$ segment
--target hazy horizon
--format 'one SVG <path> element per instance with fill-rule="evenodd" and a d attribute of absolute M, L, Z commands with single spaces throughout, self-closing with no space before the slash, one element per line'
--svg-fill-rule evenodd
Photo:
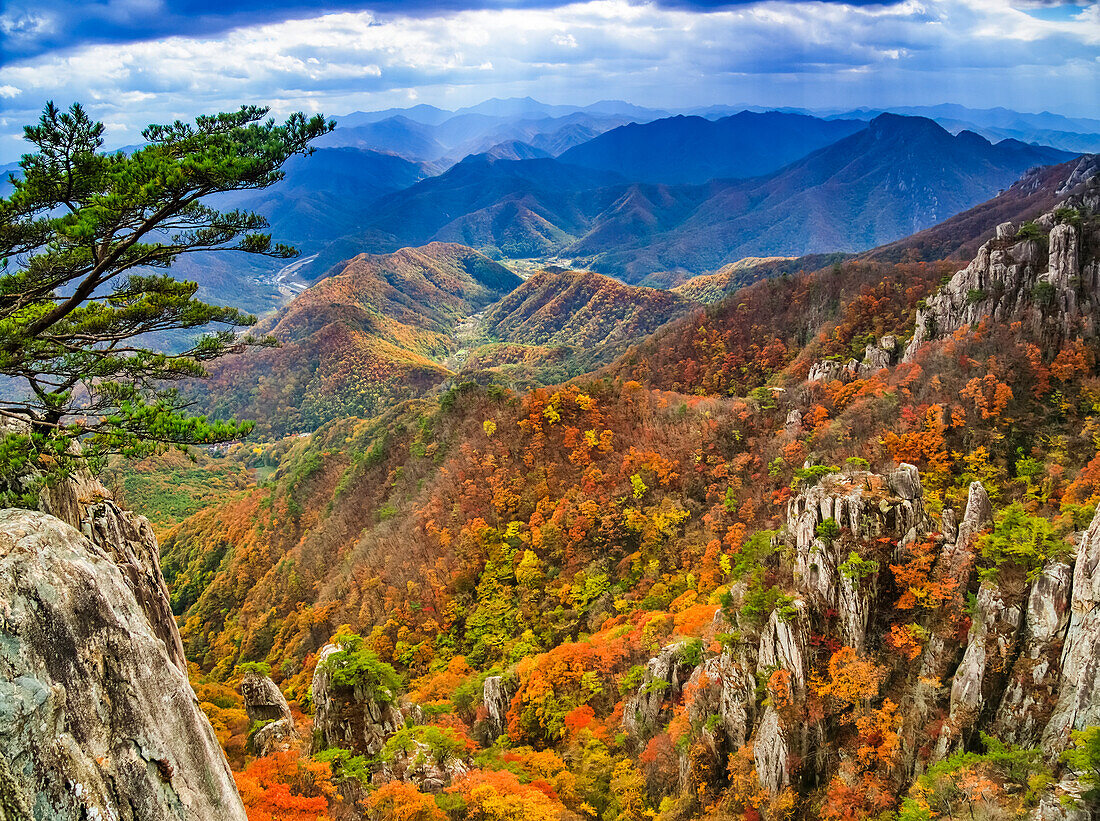
<path fill-rule="evenodd" d="M 550 104 L 619 99 L 646 107 L 676 110 L 716 104 L 811 109 L 891 108 L 952 102 L 968 107 L 1057 112 L 1069 117 L 1100 117 L 1100 3 L 1052 3 L 1045 0 L 908 0 L 875 4 L 790 0 L 748 2 L 592 0 L 567 4 L 548 0 L 329 0 L 319 5 L 287 0 L 217 4 L 209 0 L 33 0 L 11 0 L 0 15 L 0 161 L 8 162 L 22 154 L 21 127 L 35 120 L 47 98 L 63 106 L 79 100 L 107 127 L 116 145 L 136 143 L 143 126 L 254 103 L 270 105 L 276 117 L 298 110 L 335 114 L 428 104 L 455 110 L 487 99 L 531 96 Z"/>

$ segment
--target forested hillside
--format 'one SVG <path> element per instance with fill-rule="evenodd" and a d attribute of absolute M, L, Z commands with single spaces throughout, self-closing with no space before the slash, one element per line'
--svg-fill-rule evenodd
<path fill-rule="evenodd" d="M 253 817 L 419 819 L 867 818 L 1084 817 L 1095 798 L 1100 697 L 1093 672 L 1100 660 L 1095 571 L 1100 547 L 1096 310 L 1100 309 L 1100 179 L 1074 181 L 1049 211 L 1031 221 L 1001 225 L 967 263 L 856 259 L 755 283 L 667 325 L 601 371 L 530 392 L 458 380 L 446 392 L 381 406 L 372 418 L 334 418 L 306 437 L 240 446 L 235 458 L 265 469 L 265 481 L 191 517 L 166 536 L 162 561 L 199 697 L 234 764 L 242 796 Z M 538 322 L 549 273 L 492 310 L 496 327 L 544 344 L 571 330 Z"/>

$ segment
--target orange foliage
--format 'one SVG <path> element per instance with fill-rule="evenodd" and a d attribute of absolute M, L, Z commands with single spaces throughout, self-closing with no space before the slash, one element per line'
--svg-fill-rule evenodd
<path fill-rule="evenodd" d="M 828 664 L 828 680 L 816 687 L 818 695 L 832 699 L 839 709 L 863 703 L 877 696 L 883 673 L 882 669 L 869 660 L 862 658 L 852 647 L 844 647 L 832 654 Z"/>
<path fill-rule="evenodd" d="M 243 772 L 233 774 L 237 787 L 246 808 L 249 821 L 326 821 L 329 799 L 337 794 L 331 782 L 331 772 L 328 765 L 301 758 L 297 750 L 293 749 L 254 760 Z"/>
<path fill-rule="evenodd" d="M 413 785 L 398 781 L 390 781 L 369 794 L 365 800 L 367 821 L 446 821 L 446 817 L 436 805 L 433 798 L 420 792 Z"/>
<path fill-rule="evenodd" d="M 909 556 L 903 565 L 889 565 L 897 586 L 904 591 L 895 606 L 900 610 L 909 610 L 915 607 L 935 608 L 953 599 L 958 583 L 956 579 L 948 577 L 933 580 L 931 570 L 935 560 L 935 544 L 930 541 L 911 544 L 908 549 Z"/>

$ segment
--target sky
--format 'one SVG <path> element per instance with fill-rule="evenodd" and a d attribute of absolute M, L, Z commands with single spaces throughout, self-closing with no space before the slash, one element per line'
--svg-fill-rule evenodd
<path fill-rule="evenodd" d="M 27 149 L 21 126 L 36 120 L 46 99 L 63 106 L 79 100 L 108 128 L 108 147 L 138 142 L 144 125 L 236 108 L 243 103 L 267 104 L 279 116 L 298 110 L 331 114 L 430 103 L 450 110 L 494 97 L 531 96 L 548 103 L 582 105 L 606 98 L 669 109 L 716 104 L 842 109 L 943 103 L 1100 117 L 1100 0 L 1067 5 L 1057 0 L 900 0 L 884 3 L 778 0 L 719 2 L 715 0 L 601 0 L 567 3 L 544 0 L 330 0 L 322 3 L 279 0 L 4 0 L 0 13 L 0 163 L 12 161 Z"/>

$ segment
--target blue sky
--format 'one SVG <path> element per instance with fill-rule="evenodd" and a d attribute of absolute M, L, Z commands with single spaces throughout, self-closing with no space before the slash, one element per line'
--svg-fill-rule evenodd
<path fill-rule="evenodd" d="M 21 125 L 33 121 L 46 98 L 64 105 L 78 99 L 107 124 L 112 144 L 133 143 L 144 125 L 255 102 L 271 105 L 277 115 L 301 109 L 335 114 L 425 102 L 452 109 L 491 97 L 532 96 L 550 103 L 586 103 L 609 98 L 668 108 L 717 103 L 840 108 L 954 103 L 1100 117 L 1100 2 L 1067 5 L 1036 0 L 909 0 L 884 4 L 783 0 L 745 2 L 598 0 L 564 4 L 550 0 L 398 0 L 305 2 L 178 0 L 6 0 L 0 13 L 0 163 L 22 153 Z"/>

